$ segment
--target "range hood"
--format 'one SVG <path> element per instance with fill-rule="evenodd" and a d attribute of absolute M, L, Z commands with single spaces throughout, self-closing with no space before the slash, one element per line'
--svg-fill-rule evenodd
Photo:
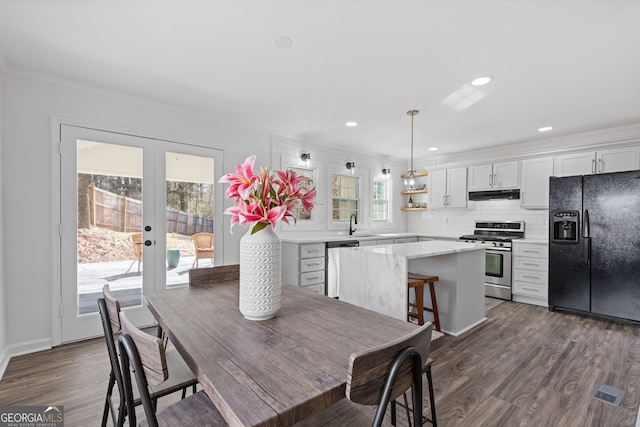
<path fill-rule="evenodd" d="M 495 200 L 500 199 L 507 199 L 509 200 L 520 199 L 520 189 L 510 189 L 508 190 L 501 190 L 479 191 L 472 191 L 468 193 L 468 200 L 473 201 Z"/>

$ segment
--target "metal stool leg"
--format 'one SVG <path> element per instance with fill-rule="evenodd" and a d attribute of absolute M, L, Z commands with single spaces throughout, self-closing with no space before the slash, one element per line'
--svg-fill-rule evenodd
<path fill-rule="evenodd" d="M 426 372 L 428 383 L 431 412 L 432 419 L 430 420 L 433 426 L 437 427 L 437 424 L 435 408 L 435 401 L 433 385 L 431 367 L 430 365 L 426 370 Z"/>

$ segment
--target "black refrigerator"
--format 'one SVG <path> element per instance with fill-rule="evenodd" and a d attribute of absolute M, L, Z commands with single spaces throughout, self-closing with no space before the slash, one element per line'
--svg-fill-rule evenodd
<path fill-rule="evenodd" d="M 549 309 L 561 310 L 640 323 L 640 171 L 565 177 L 550 177 L 549 232 Z"/>

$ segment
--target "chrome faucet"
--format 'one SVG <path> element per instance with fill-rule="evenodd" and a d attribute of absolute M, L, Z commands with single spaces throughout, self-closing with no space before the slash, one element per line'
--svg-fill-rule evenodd
<path fill-rule="evenodd" d="M 353 234 L 357 229 L 352 226 L 355 224 L 357 225 L 357 216 L 356 214 L 352 214 L 350 217 L 349 231 L 349 235 L 353 235 Z M 352 221 L 353 219 L 353 225 L 352 222 Z"/>

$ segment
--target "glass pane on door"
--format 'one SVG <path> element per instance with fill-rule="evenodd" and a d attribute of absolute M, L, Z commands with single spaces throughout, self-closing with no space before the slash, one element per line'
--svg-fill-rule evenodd
<path fill-rule="evenodd" d="M 83 140 L 77 140 L 77 315 L 98 313 L 97 300 L 102 294 L 103 285 L 109 284 L 112 294 L 119 300 L 122 308 L 142 305 L 142 251 L 144 247 L 142 236 L 142 148 Z"/>
<path fill-rule="evenodd" d="M 214 263 L 214 161 L 213 157 L 199 156 L 173 152 L 166 152 L 166 287 L 188 286 L 188 270 L 195 268 L 212 267 Z"/>

